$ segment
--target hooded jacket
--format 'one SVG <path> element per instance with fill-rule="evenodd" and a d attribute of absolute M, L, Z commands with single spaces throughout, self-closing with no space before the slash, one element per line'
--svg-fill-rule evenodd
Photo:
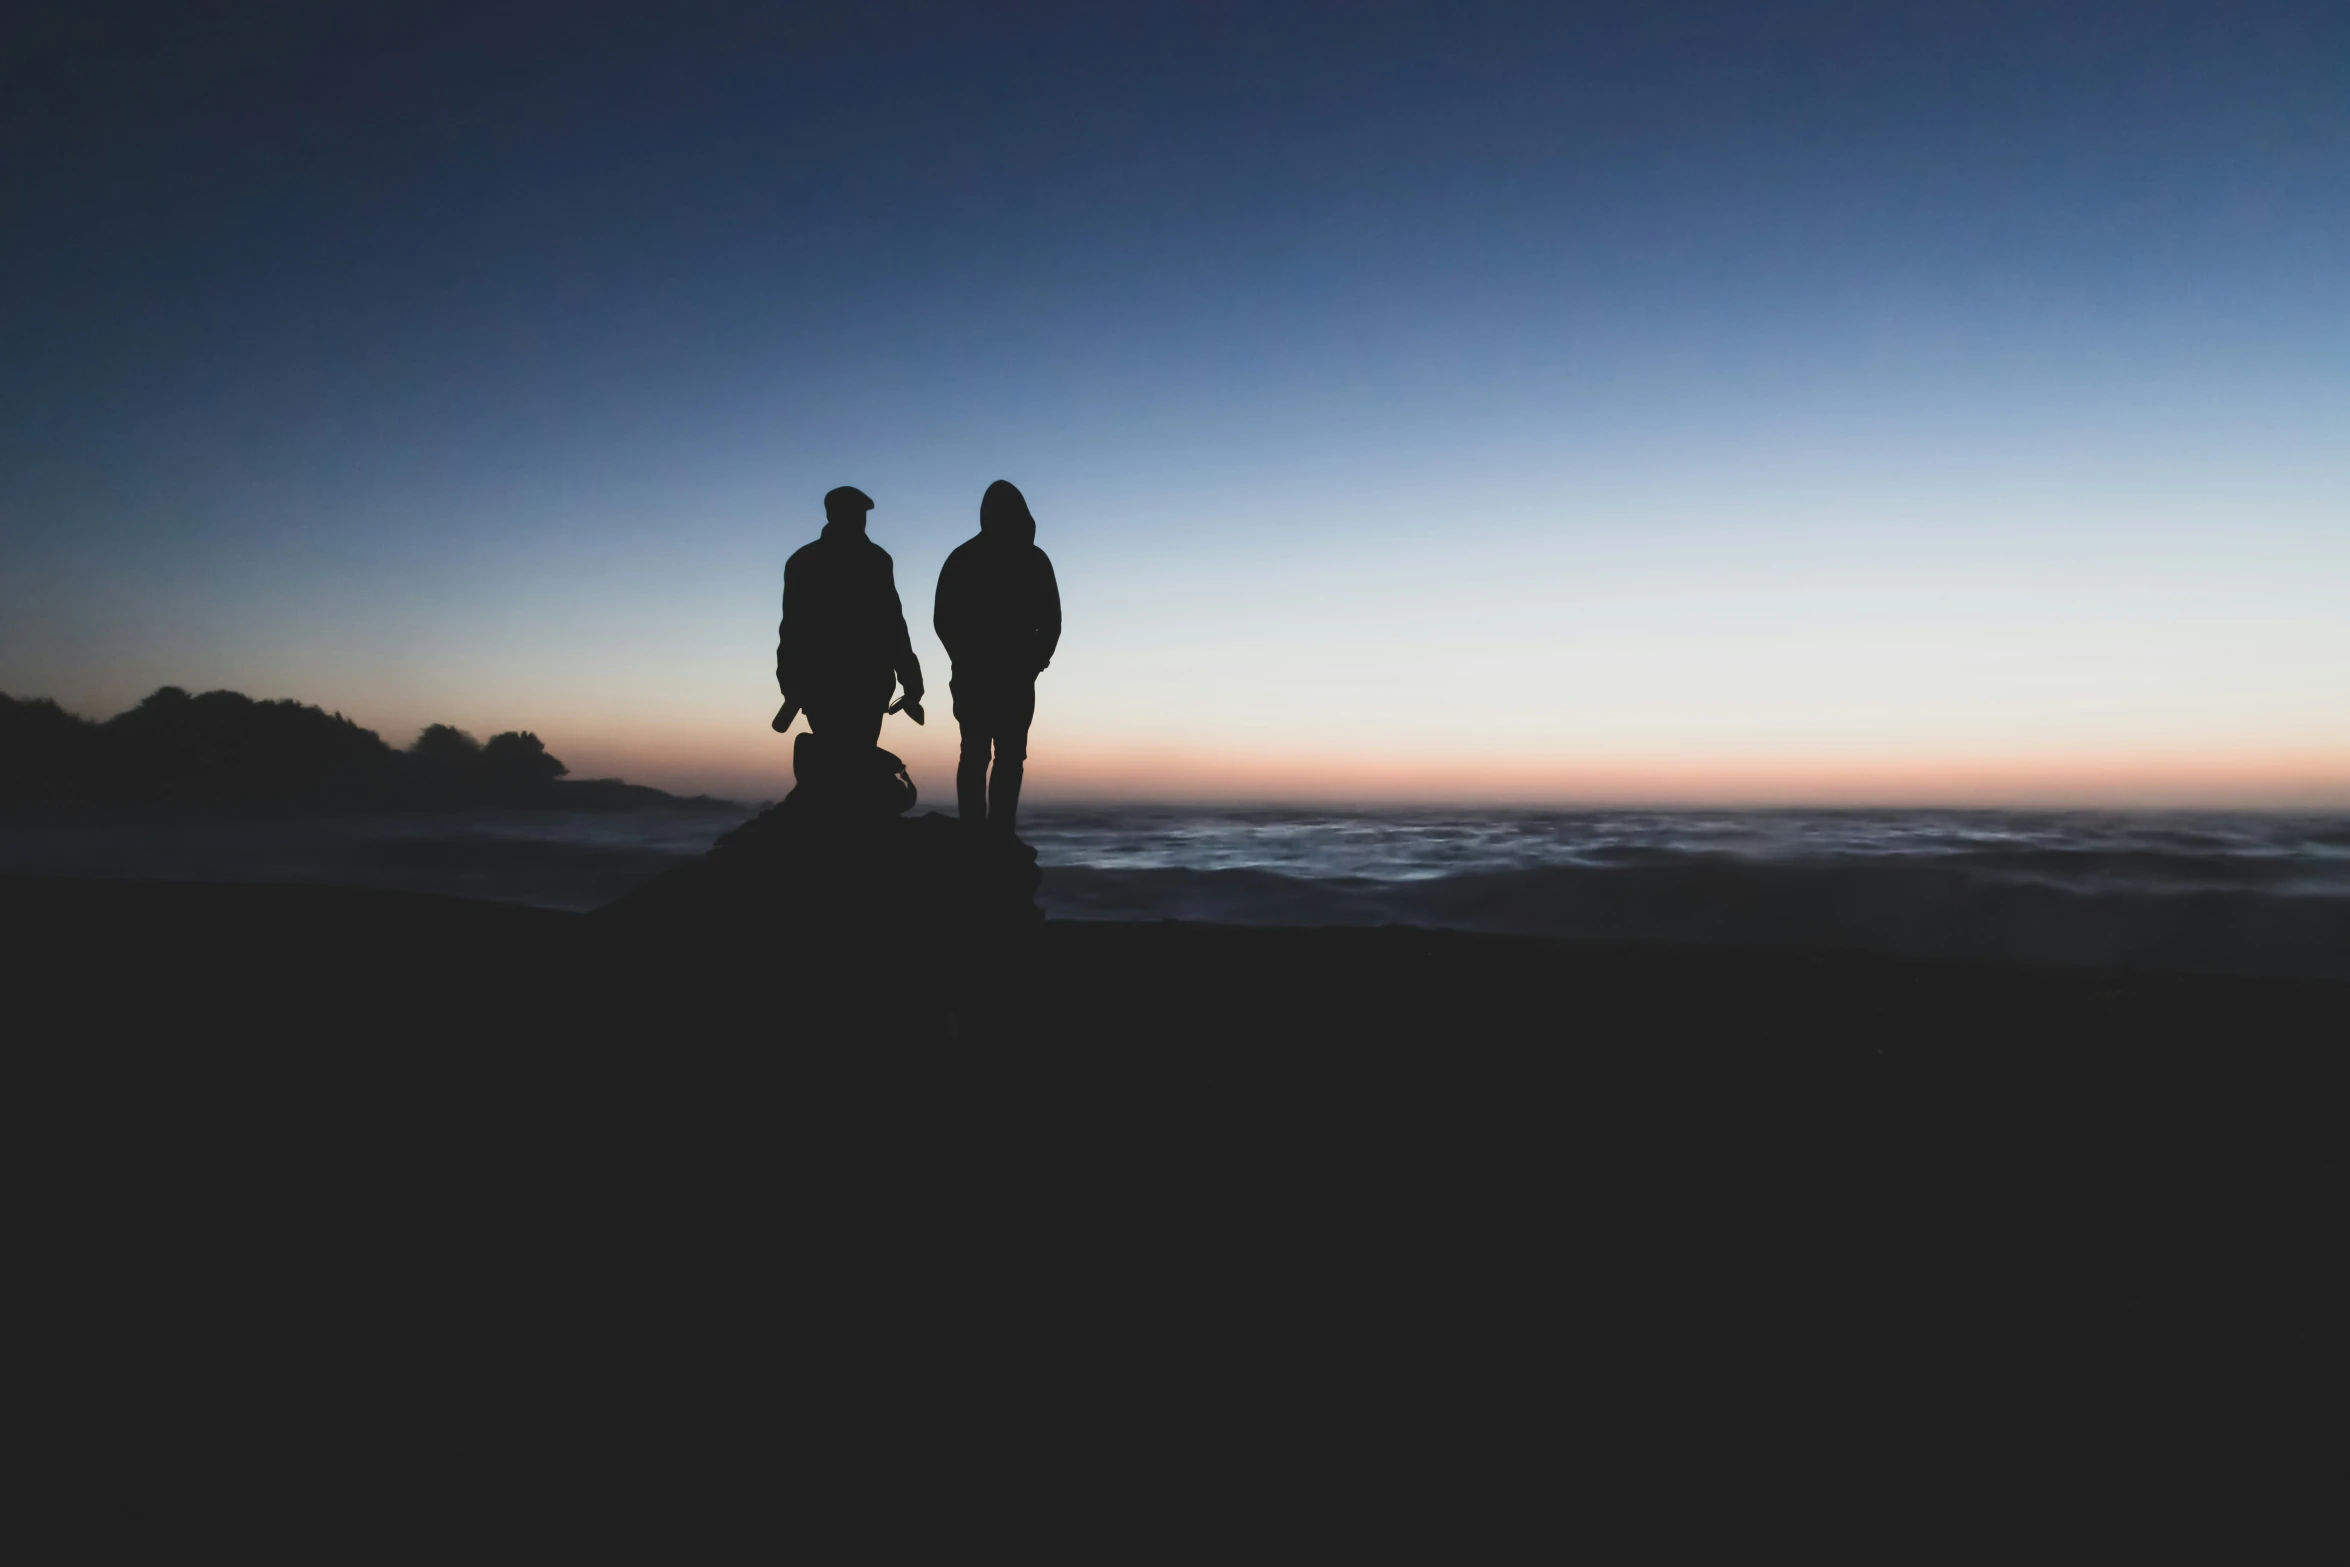
<path fill-rule="evenodd" d="M 1051 662 L 1061 631 L 1061 608 L 1054 571 L 1047 554 L 1033 543 L 1036 526 L 1022 493 L 1001 479 L 988 487 L 981 505 L 981 532 L 952 551 L 940 573 L 934 604 L 934 627 L 959 675 L 1030 680 Z"/>
<path fill-rule="evenodd" d="M 795 552 L 787 562 L 777 654 L 777 683 L 787 695 L 800 696 L 825 687 L 893 679 L 917 699 L 924 687 L 894 582 L 893 558 L 863 534 L 855 519 L 827 522 L 819 538 Z"/>

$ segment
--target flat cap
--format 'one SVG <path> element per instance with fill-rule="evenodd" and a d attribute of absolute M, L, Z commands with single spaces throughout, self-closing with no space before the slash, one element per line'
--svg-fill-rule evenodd
<path fill-rule="evenodd" d="M 841 486 L 828 491 L 823 499 L 824 509 L 827 515 L 870 511 L 874 506 L 872 499 L 854 486 Z"/>

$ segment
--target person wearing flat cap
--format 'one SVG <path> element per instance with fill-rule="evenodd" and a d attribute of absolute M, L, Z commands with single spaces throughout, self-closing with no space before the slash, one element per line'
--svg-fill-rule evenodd
<path fill-rule="evenodd" d="M 924 686 L 896 589 L 892 557 L 866 536 L 867 515 L 875 503 L 861 491 L 846 485 L 824 495 L 826 522 L 820 536 L 791 555 L 787 563 L 775 673 L 785 701 L 774 727 L 787 730 L 794 709 L 806 711 L 811 731 L 826 745 L 866 751 L 877 746 L 884 713 L 902 708 L 919 724 Z M 890 695 L 902 685 L 903 699 L 893 706 Z"/>

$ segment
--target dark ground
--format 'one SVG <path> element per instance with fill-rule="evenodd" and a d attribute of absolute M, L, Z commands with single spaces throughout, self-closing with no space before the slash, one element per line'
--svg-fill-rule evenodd
<path fill-rule="evenodd" d="M 593 1512 L 608 1473 L 680 1464 L 715 1496 L 780 1499 L 798 1485 L 876 1487 L 881 1514 L 962 1506 L 925 1480 L 919 1507 L 892 1480 L 1010 1463 L 1053 1494 L 1154 1517 L 1178 1494 L 1316 1496 L 1349 1513 L 1450 1496 L 1438 1537 L 1457 1549 L 1502 1505 L 1642 1485 L 1714 1499 L 1767 1472 L 1779 1504 L 1925 1482 L 2074 1497 L 2124 1451 L 2141 1483 L 2247 1451 L 2276 1496 L 2332 1482 L 2336 1414 L 2333 1347 L 2343 1321 L 2345 990 L 2320 984 L 1976 969 L 1870 958 L 1604 947 L 1415 931 L 1048 924 L 1016 983 L 955 978 L 937 954 L 846 955 L 651 938 L 594 918 L 424 896 L 319 889 L 0 879 L 8 958 L 8 1061 L 35 1369 L 63 1389 L 43 1429 L 61 1475 L 178 1476 L 207 1506 L 266 1512 L 276 1495 L 521 1498 Z"/>

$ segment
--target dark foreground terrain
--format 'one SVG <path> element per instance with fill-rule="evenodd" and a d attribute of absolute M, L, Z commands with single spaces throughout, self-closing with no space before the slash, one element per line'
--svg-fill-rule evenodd
<path fill-rule="evenodd" d="M 877 1530 L 978 1518 L 966 1489 L 1045 1501 L 1074 1539 L 1172 1538 L 1200 1525 L 1201 1497 L 1263 1494 L 1369 1517 L 1434 1509 L 1448 1549 L 1495 1527 L 1498 1510 L 1653 1486 L 1666 1534 L 1747 1506 L 1837 1508 L 1916 1484 L 2073 1499 L 2115 1464 L 2152 1493 L 2185 1468 L 2254 1453 L 2261 1486 L 2289 1497 L 2331 1471 L 2334 1343 L 2342 1328 L 2344 989 L 2318 984 L 1966 968 L 1878 959 L 1580 945 L 1414 931 L 1056 923 L 987 962 L 657 931 L 520 907 L 334 889 L 0 880 L 9 962 L 8 1084 L 26 1222 L 16 1257 L 56 1472 L 280 1527 L 288 1495 L 327 1499 L 395 1534 L 447 1498 L 519 1499 L 592 1517 L 658 1470 L 685 1469 L 712 1501 L 783 1508 L 807 1486 L 869 1497 Z M 1142 1534 L 1090 1536 L 1079 1521 L 1107 1507 Z"/>

